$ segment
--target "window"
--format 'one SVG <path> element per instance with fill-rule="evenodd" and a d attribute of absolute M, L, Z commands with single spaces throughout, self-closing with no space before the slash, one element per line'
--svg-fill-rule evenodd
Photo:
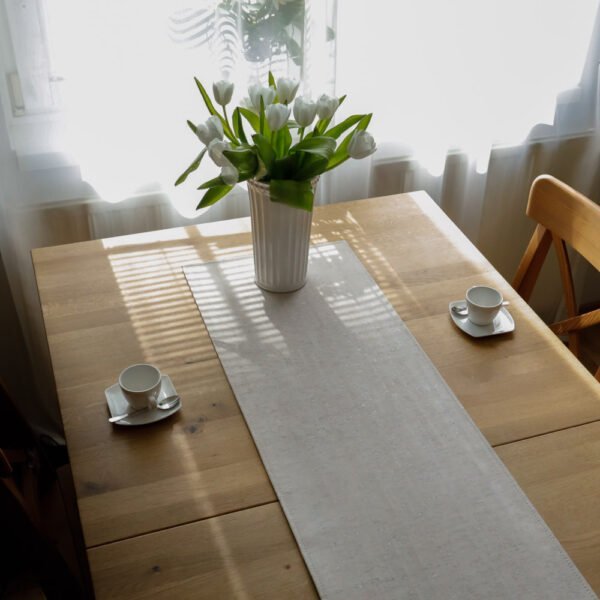
<path fill-rule="evenodd" d="M 198 75 L 206 83 L 226 77 L 236 83 L 236 99 L 241 99 L 249 82 L 258 78 L 265 82 L 268 71 L 303 79 L 304 93 L 333 92 L 336 0 L 190 0 L 186 1 L 108 0 L 0 0 L 0 26 L 8 35 L 0 50 L 4 74 L 1 97 L 13 147 L 25 169 L 73 164 L 81 167 L 81 176 L 103 197 L 115 201 L 144 190 L 172 189 L 177 173 L 195 156 L 197 141 L 190 134 L 184 120 L 198 122 L 207 118 L 192 77 Z M 207 160 L 201 169 L 212 168 Z"/>

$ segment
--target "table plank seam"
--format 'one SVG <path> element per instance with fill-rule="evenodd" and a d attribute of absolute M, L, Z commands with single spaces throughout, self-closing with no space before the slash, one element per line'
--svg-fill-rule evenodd
<path fill-rule="evenodd" d="M 509 445 L 517 443 L 524 441 L 551 435 L 555 433 L 586 426 L 590 424 L 596 423 L 600 421 L 600 419 L 594 419 L 582 422 L 578 424 L 563 427 L 554 429 L 546 432 L 539 433 L 535 435 L 527 436 L 504 442 L 496 444 L 490 445 L 494 448 L 498 448 Z"/>
<path fill-rule="evenodd" d="M 213 514 L 205 517 L 179 522 L 174 525 L 169 525 L 146 531 L 142 533 L 134 534 L 120 538 L 116 538 L 106 542 L 86 546 L 86 550 L 90 550 L 114 544 L 133 539 L 140 538 L 144 536 L 181 527 L 195 523 L 206 521 L 224 516 L 273 504 L 279 504 L 279 500 L 277 499 L 265 502 L 253 504 L 239 508 Z"/>

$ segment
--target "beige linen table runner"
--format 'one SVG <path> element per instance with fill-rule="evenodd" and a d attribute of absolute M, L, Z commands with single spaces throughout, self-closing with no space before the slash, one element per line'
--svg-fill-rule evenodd
<path fill-rule="evenodd" d="M 190 287 L 282 506 L 322 599 L 514 600 L 572 600 L 596 598 L 590 588 L 356 256 L 344 241 L 312 247 L 307 285 L 293 294 L 272 294 L 254 286 L 252 257 L 184 268 Z"/>

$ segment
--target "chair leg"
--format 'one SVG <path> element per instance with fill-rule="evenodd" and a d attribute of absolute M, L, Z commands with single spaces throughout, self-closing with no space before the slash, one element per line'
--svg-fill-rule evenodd
<path fill-rule="evenodd" d="M 552 244 L 552 236 L 551 232 L 538 223 L 519 265 L 512 284 L 514 288 L 526 302 L 529 300 L 546 257 Z"/>
<path fill-rule="evenodd" d="M 578 309 L 576 302 L 570 263 L 565 242 L 555 234 L 552 234 L 552 239 L 557 255 L 560 273 L 564 291 L 567 314 L 569 318 L 577 317 Z M 575 329 L 567 332 L 569 343 L 569 348 L 574 355 L 578 358 L 580 357 L 580 342 L 578 333 Z"/>

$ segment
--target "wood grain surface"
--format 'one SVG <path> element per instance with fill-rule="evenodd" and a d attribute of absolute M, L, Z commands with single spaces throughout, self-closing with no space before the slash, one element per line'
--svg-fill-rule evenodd
<path fill-rule="evenodd" d="M 240 511 L 227 515 L 169 529 L 92 549 L 89 553 L 97 597 L 120 599 L 210 600 L 243 598 L 273 598 L 289 600 L 313 599 L 318 597 L 278 503 L 272 503 L 264 506 Z"/>
<path fill-rule="evenodd" d="M 113 568 L 119 564 L 119 545 L 134 542 L 126 539 L 152 532 L 166 536 L 168 529 L 232 512 L 275 501 L 274 494 L 184 278 L 182 266 L 251 253 L 249 219 L 235 220 L 34 250 L 33 258 L 87 547 L 127 540 L 106 546 L 104 569 L 114 555 Z M 419 192 L 317 207 L 311 236 L 314 243 L 344 239 L 349 243 L 491 444 L 505 444 L 600 419 L 600 386 L 425 193 Z M 170 376 L 184 403 L 176 417 L 149 427 L 133 429 L 108 424 L 104 389 L 115 382 L 122 368 L 136 362 L 152 362 Z M 455 328 L 448 313 L 448 302 L 462 298 L 467 288 L 475 284 L 490 284 L 498 287 L 510 302 L 517 329 L 511 334 L 476 341 Z M 91 567 L 97 588 L 105 590 L 95 559 Z M 183 556 L 189 550 L 175 543 L 166 551 Z M 279 597 L 267 587 L 261 597 Z M 98 547 L 89 556 L 100 556 Z"/>
<path fill-rule="evenodd" d="M 597 422 L 495 448 L 497 452 L 512 474 L 595 591 L 600 592 L 600 424 Z"/>

